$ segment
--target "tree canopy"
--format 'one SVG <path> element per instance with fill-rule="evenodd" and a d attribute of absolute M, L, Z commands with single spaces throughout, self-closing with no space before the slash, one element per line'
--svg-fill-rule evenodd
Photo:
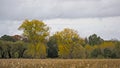
<path fill-rule="evenodd" d="M 43 22 L 38 20 L 34 20 L 30 21 L 29 20 L 25 20 L 21 26 L 20 25 L 19 30 L 23 30 L 23 36 L 27 37 L 31 44 L 31 48 L 33 45 L 34 49 L 31 49 L 35 52 L 31 52 L 35 54 L 32 56 L 37 57 L 42 57 L 43 59 L 43 53 L 42 53 L 43 51 L 45 55 L 46 53 L 46 46 L 44 45 L 46 41 L 47 36 L 48 38 L 49 32 L 49 27 Z"/>
<path fill-rule="evenodd" d="M 98 34 L 93 34 L 88 37 L 84 38 L 82 38 L 76 30 L 68 28 L 65 28 L 61 31 L 57 31 L 56 33 L 49 35 L 50 31 L 49 27 L 42 21 L 36 20 L 25 20 L 20 26 L 18 29 L 23 31 L 22 35 L 16 35 L 12 36 L 8 35 L 4 35 L 0 37 L 0 58 L 62 58 L 67 59 L 84 58 L 96 58 L 100 59 L 107 58 L 120 58 L 120 41 L 118 40 L 104 40 L 99 36 L 96 35 Z"/>

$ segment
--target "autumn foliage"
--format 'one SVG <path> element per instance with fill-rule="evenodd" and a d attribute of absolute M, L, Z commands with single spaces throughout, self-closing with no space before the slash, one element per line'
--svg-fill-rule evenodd
<path fill-rule="evenodd" d="M 107 58 L 120 58 L 120 41 L 116 40 L 105 40 L 95 34 L 91 35 L 87 38 L 83 38 L 78 34 L 76 30 L 68 28 L 63 29 L 62 31 L 58 31 L 52 35 L 50 35 L 50 30 L 48 26 L 42 21 L 37 20 L 33 20 L 29 21 L 30 20 L 25 20 L 20 26 L 18 29 L 23 31 L 23 34 L 21 35 L 16 35 L 12 36 L 6 35 L 1 36 L 0 41 L 0 58 L 62 58 L 66 59 L 81 58 L 87 59 L 88 58 L 100 58 L 98 59 Z"/>

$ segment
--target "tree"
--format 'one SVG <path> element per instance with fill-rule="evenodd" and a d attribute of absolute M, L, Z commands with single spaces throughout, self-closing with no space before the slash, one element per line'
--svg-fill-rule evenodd
<path fill-rule="evenodd" d="M 120 42 L 116 42 L 114 50 L 113 50 L 115 54 L 116 58 L 120 58 Z"/>
<path fill-rule="evenodd" d="M 104 40 L 100 37 L 99 37 L 95 34 L 94 34 L 90 36 L 89 35 L 88 42 L 90 45 L 98 45 L 104 42 Z"/>
<path fill-rule="evenodd" d="M 48 55 L 47 56 L 51 58 L 55 58 L 58 57 L 58 49 L 57 40 L 55 36 L 51 36 L 49 39 L 49 41 L 47 43 L 48 48 L 47 49 L 47 53 Z"/>
<path fill-rule="evenodd" d="M 104 50 L 104 57 L 107 58 L 111 58 L 112 54 L 112 51 L 110 49 L 106 48 Z"/>
<path fill-rule="evenodd" d="M 0 40 L 0 58 L 4 58 L 4 52 L 3 45 L 3 41 Z"/>
<path fill-rule="evenodd" d="M 84 50 L 82 52 L 81 49 L 83 49 L 82 45 L 84 44 L 84 40 L 83 39 L 79 37 L 79 35 L 75 30 L 67 28 L 66 28 L 62 31 L 58 32 L 53 36 L 56 36 L 58 45 L 58 50 L 59 50 L 58 54 L 59 52 L 59 57 L 64 58 L 81 58 L 81 56 L 84 56 L 82 55 Z"/>
<path fill-rule="evenodd" d="M 46 51 L 41 51 L 37 49 L 41 49 L 43 48 L 38 48 L 36 47 L 41 47 L 45 48 L 46 46 L 42 44 L 45 44 L 47 36 L 49 35 L 49 26 L 48 28 L 46 24 L 44 24 L 44 22 L 37 20 L 33 20 L 31 21 L 25 20 L 21 26 L 20 25 L 19 30 L 23 30 L 23 34 L 26 38 L 27 37 L 31 44 L 31 47 L 33 45 L 35 49 L 34 50 L 34 57 L 39 58 L 40 56 L 40 58 L 44 56 L 41 55 L 41 52 L 44 52 Z M 37 50 L 40 51 L 38 54 L 37 51 Z M 44 48 L 43 50 L 45 50 Z M 39 57 L 38 56 L 39 53 Z"/>
<path fill-rule="evenodd" d="M 112 58 L 113 57 L 114 59 L 115 55 L 114 51 L 115 45 L 115 43 L 110 41 L 104 41 L 103 43 L 99 45 L 100 50 L 101 48 L 102 53 L 105 58 Z M 110 56 L 108 56 L 109 54 Z M 110 55 L 110 54 L 111 54 L 112 55 Z"/>
<path fill-rule="evenodd" d="M 84 46 L 86 53 L 85 51 L 86 57 L 87 58 L 91 58 L 91 53 L 94 49 L 93 46 L 87 44 L 86 46 L 85 44 L 85 48 Z"/>
<path fill-rule="evenodd" d="M 98 58 L 98 56 L 102 54 L 100 48 L 95 48 L 91 53 L 91 58 Z"/>
<path fill-rule="evenodd" d="M 15 42 L 15 41 L 12 36 L 7 35 L 3 35 L 2 37 L 1 35 L 1 40 L 6 41 L 10 41 Z"/>
<path fill-rule="evenodd" d="M 0 40 L 0 57 L 3 58 L 12 58 L 11 51 L 11 46 L 13 43 L 14 42 L 8 41 L 4 41 Z"/>
<path fill-rule="evenodd" d="M 26 45 L 27 47 L 27 43 L 25 43 L 22 41 L 17 41 L 16 43 L 15 41 L 11 47 L 11 49 L 13 57 L 19 58 L 23 58 L 24 53 L 27 48 Z M 14 55 L 18 54 L 17 55 L 17 56 Z"/>

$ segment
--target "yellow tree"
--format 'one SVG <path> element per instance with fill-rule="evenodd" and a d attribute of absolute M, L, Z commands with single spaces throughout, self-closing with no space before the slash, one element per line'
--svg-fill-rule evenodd
<path fill-rule="evenodd" d="M 56 32 L 54 36 L 56 36 L 58 45 L 59 52 L 57 53 L 59 53 L 59 57 L 64 58 L 82 58 L 80 57 L 84 55 L 80 55 L 83 54 L 83 51 L 80 50 L 83 49 L 82 44 L 84 44 L 84 40 L 81 38 L 80 38 L 78 33 L 76 33 L 78 32 L 72 29 L 66 28 L 62 31 L 58 32 Z"/>
<path fill-rule="evenodd" d="M 43 59 L 43 53 L 42 53 L 43 51 L 45 55 L 46 54 L 45 51 L 46 51 L 45 46 L 46 45 L 42 45 L 45 43 L 46 39 L 46 38 L 49 34 L 49 26 L 48 28 L 46 24 L 44 24 L 44 22 L 38 20 L 34 20 L 30 21 L 29 20 L 25 20 L 19 28 L 19 30 L 23 30 L 23 34 L 27 39 L 28 37 L 28 39 L 31 44 L 29 45 L 31 45 L 29 51 L 30 49 L 31 51 L 31 47 L 34 47 L 34 49 L 32 49 L 33 50 L 32 54 L 33 52 L 33 57 L 38 57 L 36 58 L 40 57 L 41 58 L 42 57 Z"/>
<path fill-rule="evenodd" d="M 85 46 L 86 54 L 86 58 L 90 58 L 91 57 L 91 53 L 95 48 L 92 46 L 88 44 L 86 45 Z"/>
<path fill-rule="evenodd" d="M 104 53 L 104 49 L 106 49 L 106 48 L 111 50 L 112 52 L 115 47 L 115 42 L 109 41 L 104 41 L 104 43 L 103 43 L 98 47 L 101 49 L 102 53 Z"/>

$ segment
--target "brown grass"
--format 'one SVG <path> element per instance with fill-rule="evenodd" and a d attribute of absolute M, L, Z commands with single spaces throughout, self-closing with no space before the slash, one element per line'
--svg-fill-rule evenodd
<path fill-rule="evenodd" d="M 0 68 L 120 68 L 120 59 L 0 59 Z"/>

